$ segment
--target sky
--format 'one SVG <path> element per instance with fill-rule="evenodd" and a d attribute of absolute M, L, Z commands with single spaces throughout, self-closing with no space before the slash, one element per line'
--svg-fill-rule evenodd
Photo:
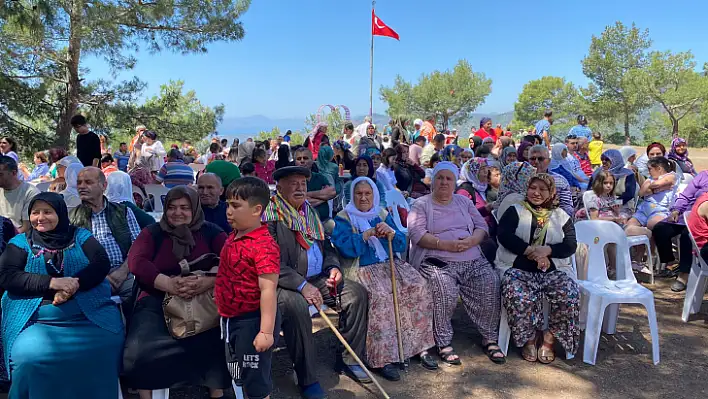
<path fill-rule="evenodd" d="M 671 2 L 652 0 L 549 0 L 542 2 L 515 0 L 480 1 L 470 0 L 381 0 L 376 3 L 376 15 L 400 35 L 400 41 L 385 37 L 375 37 L 374 74 L 374 113 L 385 113 L 386 104 L 379 99 L 378 90 L 382 85 L 392 85 L 396 74 L 414 83 L 423 73 L 451 69 L 459 59 L 467 59 L 475 70 L 492 79 L 492 92 L 477 112 L 509 112 L 526 82 L 544 76 L 561 76 L 578 85 L 586 85 L 580 62 L 587 53 L 592 35 L 600 35 L 604 28 L 618 20 L 648 30 L 655 50 L 692 51 L 700 68 L 708 59 L 708 25 L 705 20 L 708 2 L 680 0 Z M 121 74 L 120 78 L 138 77 L 149 84 L 145 96 L 158 94 L 160 85 L 170 80 L 184 80 L 186 89 L 194 89 L 202 103 L 210 106 L 224 104 L 227 118 L 263 115 L 272 118 L 299 118 L 316 112 L 320 104 L 345 104 L 355 116 L 369 113 L 369 69 L 371 37 L 371 3 L 363 0 L 254 0 L 242 19 L 246 33 L 242 41 L 213 43 L 207 54 L 185 55 L 166 52 L 155 55 L 140 52 L 136 68 Z M 90 69 L 89 78 L 108 77 L 108 67 L 97 59 L 87 59 L 84 65 Z"/>

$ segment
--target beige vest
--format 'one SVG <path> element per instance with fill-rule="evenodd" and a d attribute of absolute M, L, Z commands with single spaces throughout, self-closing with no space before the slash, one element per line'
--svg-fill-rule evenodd
<path fill-rule="evenodd" d="M 565 237 L 562 228 L 569 219 L 569 217 L 560 207 L 553 210 L 550 219 L 550 224 L 547 231 L 545 244 L 548 245 L 561 243 Z M 515 234 L 527 243 L 531 241 L 531 230 L 532 214 L 524 207 L 520 204 L 513 205 L 519 216 L 519 222 Z M 507 269 L 512 267 L 517 255 L 506 249 L 501 243 L 498 248 L 495 264 L 499 270 L 502 276 Z M 556 268 L 563 271 L 569 275 L 573 280 L 577 279 L 576 273 L 574 272 L 570 258 L 552 258 L 552 261 Z"/>

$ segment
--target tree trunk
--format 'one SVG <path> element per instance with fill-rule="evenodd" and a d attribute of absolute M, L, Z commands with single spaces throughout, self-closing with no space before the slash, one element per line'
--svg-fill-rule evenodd
<path fill-rule="evenodd" d="M 450 116 L 445 113 L 442 114 L 443 120 L 442 129 L 445 130 L 448 128 L 449 117 Z"/>
<path fill-rule="evenodd" d="M 679 131 L 679 120 L 677 119 L 672 117 L 671 119 L 672 123 L 672 138 L 674 138 L 678 137 Z"/>
<path fill-rule="evenodd" d="M 70 33 L 66 64 L 66 80 L 67 78 L 66 94 L 59 121 L 56 130 L 57 137 L 54 145 L 69 149 L 69 140 L 72 128 L 70 121 L 77 111 L 79 102 L 80 88 L 79 68 L 81 52 L 81 32 L 82 26 L 83 0 L 74 0 L 71 7 L 70 22 Z"/>
<path fill-rule="evenodd" d="M 630 126 L 629 122 L 630 118 L 629 112 L 626 106 L 625 105 L 624 116 L 624 125 L 625 141 L 625 145 L 630 145 L 631 141 L 630 130 Z"/>

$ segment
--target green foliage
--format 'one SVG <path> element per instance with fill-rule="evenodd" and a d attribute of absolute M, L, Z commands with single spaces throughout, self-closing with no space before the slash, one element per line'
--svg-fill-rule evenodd
<path fill-rule="evenodd" d="M 577 97 L 579 94 L 573 84 L 560 77 L 546 76 L 540 79 L 531 81 L 525 84 L 515 104 L 515 120 L 526 125 L 532 125 L 542 118 L 545 110 L 550 109 L 554 111 L 554 120 L 559 121 L 566 121 L 575 119 Z"/>
<path fill-rule="evenodd" d="M 256 140 L 261 141 L 269 140 L 278 138 L 280 136 L 284 136 L 285 133 L 283 132 L 276 126 L 269 132 L 263 131 L 259 132 L 258 136 L 257 136 Z M 291 143 L 298 144 L 302 144 L 306 136 L 301 132 L 292 132 L 291 135 Z"/>
<path fill-rule="evenodd" d="M 324 118 L 321 118 L 323 122 L 326 122 L 328 126 L 327 133 L 331 141 L 339 139 L 342 135 L 344 124 L 347 122 L 341 114 L 338 108 L 324 115 Z M 315 114 L 310 114 L 305 121 L 305 130 L 302 141 L 298 141 L 293 138 L 292 142 L 299 144 L 303 143 L 305 138 L 314 128 L 318 122 L 318 116 Z"/>
<path fill-rule="evenodd" d="M 135 99 L 144 86 L 136 79 L 126 82 L 101 81 L 91 82 L 83 79 L 87 71 L 81 67 L 82 57 L 87 55 L 102 59 L 110 66 L 114 78 L 119 71 L 132 69 L 137 61 L 137 50 L 146 50 L 151 53 L 169 50 L 184 53 L 204 53 L 210 43 L 221 41 L 235 41 L 243 38 L 244 30 L 239 18 L 249 8 L 250 0 L 162 0 L 140 1 L 82 0 L 15 0 L 4 2 L 0 10 L 0 93 L 12 92 L 14 96 L 2 97 L 0 126 L 14 134 L 23 130 L 22 121 L 29 121 L 32 128 L 48 136 L 48 129 L 54 130 L 58 144 L 67 145 L 71 130 L 68 121 L 79 108 L 88 109 L 95 115 L 101 115 L 103 108 Z M 19 87 L 25 87 L 24 102 L 17 96 Z"/>
<path fill-rule="evenodd" d="M 633 24 L 630 29 L 618 21 L 615 25 L 606 27 L 600 37 L 593 36 L 588 55 L 582 61 L 583 72 L 591 82 L 588 88 L 582 91 L 586 101 L 592 105 L 591 109 L 596 112 L 592 115 L 595 119 L 606 119 L 619 120 L 623 122 L 626 142 L 630 141 L 630 134 L 629 127 L 639 113 L 650 105 L 648 97 L 629 80 L 629 73 L 645 67 L 647 63 L 646 52 L 651 45 L 647 30 L 642 31 Z"/>
<path fill-rule="evenodd" d="M 465 60 L 460 60 L 451 71 L 434 71 L 429 74 L 423 74 L 415 85 L 405 81 L 398 75 L 391 88 L 382 86 L 379 91 L 382 100 L 386 101 L 389 106 L 388 114 L 392 117 L 424 117 L 430 115 L 436 115 L 442 123 L 443 128 L 447 128 L 449 123 L 461 122 L 469 118 L 469 116 L 477 107 L 483 103 L 491 91 L 491 79 L 487 79 L 483 73 L 473 71 L 471 64 Z"/>

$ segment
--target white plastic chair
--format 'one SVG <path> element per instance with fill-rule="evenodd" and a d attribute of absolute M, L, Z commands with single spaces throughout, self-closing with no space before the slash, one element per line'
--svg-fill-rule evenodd
<path fill-rule="evenodd" d="M 693 234 L 688 226 L 688 220 L 690 216 L 690 211 L 686 211 L 683 215 L 684 221 L 687 227 L 693 248 L 694 252 L 692 266 L 687 283 L 683 309 L 682 314 L 682 320 L 687 323 L 691 314 L 698 313 L 702 304 L 704 295 L 708 286 L 708 265 L 700 254 L 700 250 L 695 241 Z"/>
<path fill-rule="evenodd" d="M 587 321 L 583 355 L 584 363 L 595 364 L 601 329 L 604 321 L 607 329 L 614 330 L 618 310 L 617 306 L 622 303 L 642 304 L 647 309 L 652 345 L 652 356 L 655 365 L 660 362 L 658 328 L 653 293 L 648 289 L 637 283 L 631 268 L 631 263 L 627 238 L 622 228 L 610 221 L 579 221 L 575 225 L 577 241 L 588 246 L 588 261 L 587 280 L 578 280 L 587 305 L 580 308 Z M 617 281 L 610 280 L 607 275 L 604 251 L 605 246 L 611 243 L 617 245 Z"/>
<path fill-rule="evenodd" d="M 162 213 L 164 208 L 163 201 L 163 196 L 166 196 L 169 190 L 169 189 L 162 185 L 158 184 L 149 184 L 144 186 L 148 197 L 153 197 L 153 212 Z"/>
<path fill-rule="evenodd" d="M 410 206 L 400 191 L 396 190 L 390 190 L 386 192 L 386 201 L 395 224 L 398 229 L 405 234 L 407 234 L 407 228 L 403 226 L 403 225 L 400 219 L 400 215 L 398 211 L 398 207 L 402 207 L 409 211 L 410 211 Z"/>
<path fill-rule="evenodd" d="M 42 183 L 38 183 L 35 187 L 41 192 L 47 192 L 51 184 L 51 182 L 40 182 Z"/>

